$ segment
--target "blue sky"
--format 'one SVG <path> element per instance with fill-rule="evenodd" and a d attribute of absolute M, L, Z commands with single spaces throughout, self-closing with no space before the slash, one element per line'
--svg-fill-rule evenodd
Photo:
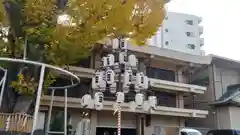
<path fill-rule="evenodd" d="M 200 24 L 204 26 L 204 34 L 201 36 L 205 38 L 205 44 L 203 48 L 208 54 L 210 53 L 234 59 L 240 60 L 240 4 L 240 0 L 172 0 L 166 7 L 168 11 L 172 11 L 177 12 L 192 14 L 203 17 L 203 22 Z"/>

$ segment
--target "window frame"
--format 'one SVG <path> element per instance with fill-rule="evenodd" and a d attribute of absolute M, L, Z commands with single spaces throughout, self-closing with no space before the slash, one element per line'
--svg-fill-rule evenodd
<path fill-rule="evenodd" d="M 53 135 L 58 134 L 59 135 L 60 134 L 64 135 L 64 128 L 63 130 L 63 131 L 53 131 L 51 130 L 51 126 L 54 114 L 56 114 L 60 112 L 63 112 L 64 114 L 64 108 L 53 108 L 52 113 L 51 111 L 51 116 L 49 126 L 49 128 L 47 127 L 46 132 L 49 134 Z M 71 125 L 72 123 L 72 117 L 70 112 L 66 112 L 69 114 L 67 114 L 69 118 L 68 117 L 68 121 L 67 125 Z M 47 124 L 47 120 L 46 123 Z M 45 125 L 47 126 L 49 125 Z M 64 127 L 64 125 L 62 126 Z M 64 117 L 63 118 L 64 120 Z"/>
<path fill-rule="evenodd" d="M 189 135 L 185 132 L 180 132 L 180 135 Z"/>
<path fill-rule="evenodd" d="M 190 31 L 186 32 L 185 33 L 187 37 L 195 37 L 194 33 L 192 32 L 188 32 Z"/>
<path fill-rule="evenodd" d="M 154 94 L 157 98 L 157 105 L 159 106 L 172 107 L 176 108 L 177 106 L 177 101 L 176 103 L 177 99 L 177 94 L 173 93 L 166 92 L 162 91 L 155 91 L 154 93 L 156 94 Z"/>
<path fill-rule="evenodd" d="M 196 48 L 196 45 L 194 44 L 187 44 L 187 48 L 193 50 L 197 49 Z M 193 48 L 192 49 L 192 47 L 193 47 Z"/>
<path fill-rule="evenodd" d="M 175 82 L 176 79 L 175 72 L 176 71 L 164 69 L 162 68 L 158 68 L 149 66 L 147 67 L 146 68 L 146 73 L 149 78 L 158 79 L 162 80 L 171 81 Z M 164 77 L 166 78 L 161 78 Z"/>
<path fill-rule="evenodd" d="M 169 45 L 169 41 L 165 41 L 165 45 L 169 46 L 167 45 Z"/>
<path fill-rule="evenodd" d="M 189 25 L 194 25 L 194 21 L 192 20 L 185 20 L 185 23 Z M 190 22 L 191 22 L 191 23 L 190 24 Z"/>

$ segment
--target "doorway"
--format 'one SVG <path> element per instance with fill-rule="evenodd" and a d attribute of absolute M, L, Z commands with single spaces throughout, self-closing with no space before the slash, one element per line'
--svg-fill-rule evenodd
<path fill-rule="evenodd" d="M 103 127 L 97 127 L 96 130 L 96 135 L 117 135 L 117 128 Z M 136 135 L 136 129 L 132 129 L 128 128 L 130 129 L 126 128 L 122 128 L 121 130 L 121 134 L 126 135 Z"/>

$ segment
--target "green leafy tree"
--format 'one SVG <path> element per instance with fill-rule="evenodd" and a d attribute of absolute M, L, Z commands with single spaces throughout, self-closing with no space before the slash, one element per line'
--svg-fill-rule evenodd
<path fill-rule="evenodd" d="M 52 64 L 58 66 L 64 66 L 74 63 L 83 57 L 90 55 L 91 49 L 100 41 L 105 38 L 129 37 L 135 45 L 145 45 L 148 38 L 154 35 L 162 23 L 164 16 L 164 0 L 3 0 L 0 4 L 0 57 L 22 58 L 26 56 L 26 59 Z M 10 106 L 5 107 L 6 111 L 12 110 L 16 111 L 27 112 L 29 107 L 23 110 L 15 109 L 17 104 L 13 105 L 12 102 L 21 102 L 20 97 L 25 96 L 32 103 L 37 88 L 39 72 L 39 68 L 33 66 L 20 64 L 15 66 L 11 64 L 4 63 L 4 66 L 11 72 L 8 76 L 7 94 L 5 103 Z M 51 72 L 48 71 L 44 83 L 44 90 L 55 81 L 54 77 Z M 24 108 L 19 106 L 16 108 Z"/>

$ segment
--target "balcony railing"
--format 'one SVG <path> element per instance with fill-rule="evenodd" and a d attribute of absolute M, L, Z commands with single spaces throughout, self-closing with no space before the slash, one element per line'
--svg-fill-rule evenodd
<path fill-rule="evenodd" d="M 168 81 L 157 79 L 150 78 L 150 86 L 156 88 L 160 88 L 168 90 L 178 91 L 183 92 L 188 92 L 200 94 L 202 94 L 208 89 L 205 87 L 199 86 L 197 85 L 187 84 L 176 82 Z M 94 73 L 94 71 L 93 69 L 77 67 L 70 67 L 70 70 L 77 75 L 81 77 L 92 78 Z"/>
<path fill-rule="evenodd" d="M 32 130 L 33 121 L 33 117 L 29 115 L 25 114 L 15 113 L 0 113 L 0 129 L 3 130 L 13 132 L 21 132 L 30 133 Z"/>
<path fill-rule="evenodd" d="M 69 66 L 71 72 L 75 74 L 80 77 L 85 78 L 92 78 L 95 72 L 95 70 L 90 68 L 86 68 L 71 66 Z"/>
<path fill-rule="evenodd" d="M 203 94 L 207 89 L 208 88 L 196 85 L 187 84 L 176 82 L 167 81 L 158 79 L 154 79 L 150 78 L 150 86 L 151 86 L 155 88 L 159 88 L 169 90 L 176 91 L 187 92 L 194 93 Z"/>
<path fill-rule="evenodd" d="M 187 117 L 206 118 L 208 114 L 208 111 L 202 110 L 191 109 L 179 108 L 171 107 L 157 106 L 156 110 L 154 110 L 151 114 L 159 115 L 178 116 Z M 81 99 L 79 98 L 68 98 L 68 107 L 71 108 L 83 108 L 81 105 Z M 54 98 L 53 106 L 56 107 L 64 107 L 64 97 L 60 97 L 56 96 Z M 104 106 L 103 110 L 114 111 L 114 109 L 113 104 L 116 102 L 112 101 L 104 101 Z M 42 98 L 41 105 L 48 106 L 49 106 L 51 99 L 51 97 L 49 96 L 45 96 Z M 123 103 L 122 106 L 122 111 L 125 112 L 131 112 L 130 106 L 129 103 Z M 138 108 L 135 111 L 135 113 L 146 113 L 148 112 L 144 112 L 142 109 Z"/>

